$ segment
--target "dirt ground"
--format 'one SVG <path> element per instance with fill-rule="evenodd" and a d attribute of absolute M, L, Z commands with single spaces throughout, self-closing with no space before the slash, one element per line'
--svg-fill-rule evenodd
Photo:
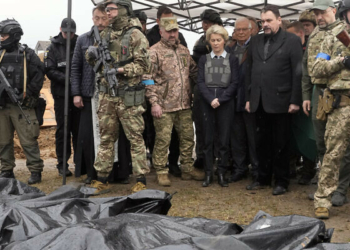
<path fill-rule="evenodd" d="M 172 187 L 160 187 L 155 182 L 155 174 L 153 170 L 147 179 L 147 187 L 151 189 L 158 189 L 163 190 L 171 194 L 177 192 L 172 199 L 172 207 L 167 215 L 173 216 L 190 217 L 202 217 L 223 220 L 236 223 L 243 225 L 248 224 L 260 209 L 274 216 L 279 216 L 296 214 L 313 217 L 314 213 L 313 202 L 307 199 L 307 195 L 316 189 L 316 185 L 305 186 L 301 186 L 296 183 L 296 180 L 292 180 L 289 192 L 284 195 L 278 196 L 271 195 L 272 188 L 255 191 L 249 191 L 244 188 L 249 184 L 250 180 L 246 179 L 237 183 L 232 184 L 227 188 L 221 188 L 216 182 L 207 188 L 201 188 L 201 182 L 191 181 L 183 181 L 179 178 L 171 176 Z M 39 141 L 41 151 L 41 155 L 45 162 L 45 165 L 41 184 L 34 185 L 48 194 L 62 185 L 62 177 L 59 177 L 55 166 L 56 165 L 54 139 L 55 128 L 46 128 L 41 130 Z M 327 228 L 336 228 L 332 240 L 332 242 L 343 243 L 350 242 L 350 205 L 349 203 L 341 207 L 334 207 L 331 211 L 331 218 L 325 221 Z M 18 145 L 16 151 L 17 166 L 15 169 L 16 178 L 26 183 L 30 175 L 25 165 L 24 155 Z M 135 178 L 131 178 L 131 184 L 111 184 L 112 193 L 107 194 L 103 196 L 121 196 L 131 194 L 130 189 L 135 182 Z M 67 183 L 76 182 L 81 182 L 86 176 L 80 178 L 70 177 L 67 178 Z M 73 173 L 75 168 L 70 160 L 70 168 Z M 348 198 L 350 201 L 350 196 L 348 193 Z"/>

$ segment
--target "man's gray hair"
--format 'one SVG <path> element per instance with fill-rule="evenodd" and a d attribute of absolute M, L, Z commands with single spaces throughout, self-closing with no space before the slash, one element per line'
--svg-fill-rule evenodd
<path fill-rule="evenodd" d="M 248 28 L 251 29 L 252 29 L 252 27 L 251 23 L 249 19 L 245 17 L 241 17 L 241 18 L 236 19 L 235 23 L 235 27 L 237 23 L 242 22 L 247 22 L 248 24 Z"/>

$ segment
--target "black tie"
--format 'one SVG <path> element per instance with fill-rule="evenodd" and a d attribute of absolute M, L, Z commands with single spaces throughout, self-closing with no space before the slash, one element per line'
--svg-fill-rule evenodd
<path fill-rule="evenodd" d="M 270 38 L 268 38 L 265 44 L 264 49 L 264 56 L 265 60 L 266 60 L 268 53 L 270 42 Z"/>

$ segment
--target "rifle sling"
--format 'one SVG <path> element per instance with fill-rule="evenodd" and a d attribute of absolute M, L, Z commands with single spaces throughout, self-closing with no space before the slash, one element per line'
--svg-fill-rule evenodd
<path fill-rule="evenodd" d="M 24 57 L 24 80 L 23 95 L 23 100 L 25 99 L 26 95 L 27 79 L 27 70 L 26 55 L 25 51 L 23 51 Z"/>
<path fill-rule="evenodd" d="M 6 52 L 6 50 L 3 50 L 0 57 L 0 64 L 2 60 L 4 55 Z"/>

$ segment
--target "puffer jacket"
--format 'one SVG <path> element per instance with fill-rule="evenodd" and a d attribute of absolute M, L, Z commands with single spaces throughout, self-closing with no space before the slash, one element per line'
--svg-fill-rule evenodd
<path fill-rule="evenodd" d="M 71 70 L 71 95 L 73 96 L 92 97 L 94 92 L 95 74 L 91 65 L 86 61 L 85 56 L 86 51 L 88 47 L 94 45 L 94 41 L 93 28 L 90 31 L 81 35 L 77 40 L 73 56 Z"/>

